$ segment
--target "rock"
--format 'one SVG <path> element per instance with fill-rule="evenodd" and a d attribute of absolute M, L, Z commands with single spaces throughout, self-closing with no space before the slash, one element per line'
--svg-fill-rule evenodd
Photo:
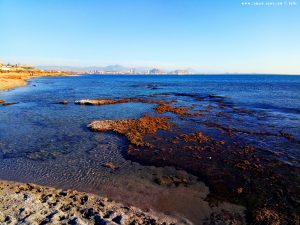
<path fill-rule="evenodd" d="M 125 98 L 121 99 L 115 99 L 117 100 L 109 99 L 84 99 L 75 101 L 75 104 L 84 105 L 93 105 L 97 106 L 104 105 L 117 104 L 134 102 L 137 103 L 137 102 L 151 104 L 169 104 L 172 102 L 166 102 L 153 100 L 149 99 L 141 98 Z"/>
<path fill-rule="evenodd" d="M 188 134 L 190 135 L 184 134 L 183 134 L 179 136 L 186 142 L 195 142 L 202 143 L 211 142 L 214 140 L 210 137 L 205 135 L 201 132 L 195 132 L 197 133 Z"/>
<path fill-rule="evenodd" d="M 60 101 L 54 104 L 61 104 L 65 105 L 69 104 L 69 101 L 65 100 L 61 101 Z"/>
<path fill-rule="evenodd" d="M 79 100 L 75 101 L 75 104 L 84 105 L 105 105 L 112 104 L 123 103 L 119 100 L 115 100 L 103 99 L 82 99 L 84 100 Z"/>
<path fill-rule="evenodd" d="M 103 163 L 103 167 L 110 168 L 108 169 L 116 170 L 117 168 L 112 162 L 108 162 L 104 164 Z"/>
<path fill-rule="evenodd" d="M 168 121 L 166 117 L 150 116 L 146 115 L 137 119 L 121 120 L 101 120 L 92 122 L 87 126 L 93 131 L 103 132 L 106 131 L 113 131 L 119 134 L 123 135 L 128 139 L 131 144 L 138 146 L 142 146 L 153 147 L 150 143 L 144 141 L 144 136 L 154 136 L 158 130 L 168 130 L 171 128 L 172 124 Z"/>
<path fill-rule="evenodd" d="M 8 106 L 13 105 L 18 103 L 16 102 L 5 102 L 1 104 L 4 106 Z"/>
<path fill-rule="evenodd" d="M 258 211 L 257 209 L 255 217 L 256 221 L 260 223 L 261 224 L 265 224 L 280 225 L 281 223 L 280 218 L 278 214 L 272 210 L 265 208 L 259 210 Z"/>
<path fill-rule="evenodd" d="M 225 210 L 221 210 L 221 212 L 215 212 L 210 215 L 210 221 L 204 224 L 222 225 L 225 224 L 240 225 L 244 224 L 242 218 L 237 214 L 231 213 Z"/>
<path fill-rule="evenodd" d="M 154 109 L 158 114 L 171 113 L 182 116 L 202 116 L 205 114 L 201 113 L 197 112 L 198 113 L 188 112 L 193 109 L 192 108 L 186 107 L 174 107 L 167 104 L 159 104 L 159 105 L 154 108 Z"/>
<path fill-rule="evenodd" d="M 155 179 L 155 182 L 160 185 L 164 185 L 169 186 L 175 184 L 173 185 L 179 186 L 180 184 L 187 185 L 188 183 L 187 179 L 183 178 L 181 178 L 170 176 L 161 176 L 163 177 L 159 177 Z"/>
<path fill-rule="evenodd" d="M 292 134 L 286 133 L 281 131 L 279 132 L 281 136 L 286 138 L 287 139 L 291 141 L 295 141 L 296 140 Z"/>

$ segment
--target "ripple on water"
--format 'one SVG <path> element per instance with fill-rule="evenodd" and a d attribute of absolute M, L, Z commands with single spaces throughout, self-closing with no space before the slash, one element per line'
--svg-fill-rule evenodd
<path fill-rule="evenodd" d="M 71 188 L 101 194 L 122 202 L 139 206 L 144 208 L 151 207 L 165 212 L 172 211 L 186 216 L 197 222 L 209 216 L 214 211 L 218 211 L 224 208 L 239 212 L 244 210 L 237 206 L 225 203 L 217 207 L 210 207 L 205 199 L 208 193 L 208 188 L 194 177 L 170 167 L 162 168 L 144 166 L 124 160 L 122 153 L 127 148 L 127 141 L 123 138 L 112 133 L 93 133 L 86 129 L 86 125 L 95 120 L 108 119 L 127 119 L 140 117 L 151 109 L 154 105 L 139 103 L 133 103 L 96 107 L 76 106 L 72 104 L 64 105 L 55 105 L 51 103 L 66 99 L 73 103 L 76 99 L 97 98 L 139 97 L 152 94 L 170 100 L 176 98 L 181 106 L 189 106 L 194 103 L 199 104 L 195 109 L 202 110 L 211 109 L 212 113 L 208 113 L 202 118 L 195 118 L 192 123 L 183 119 L 176 121 L 188 129 L 196 122 L 197 126 L 206 130 L 210 135 L 219 135 L 214 128 L 206 127 L 202 124 L 204 120 L 209 120 L 224 126 L 230 126 L 239 129 L 259 129 L 263 128 L 268 131 L 274 131 L 288 129 L 293 135 L 299 139 L 299 112 L 292 109 L 299 108 L 295 103 L 299 96 L 300 84 L 291 78 L 279 79 L 273 84 L 277 86 L 272 93 L 268 93 L 262 83 L 256 84 L 252 78 L 196 77 L 187 77 L 183 79 L 176 77 L 157 78 L 148 77 L 136 79 L 131 77 L 110 77 L 89 76 L 69 78 L 50 78 L 36 79 L 31 81 L 36 87 L 30 86 L 17 89 L 9 92 L 0 93 L 2 99 L 20 104 L 0 108 L 0 178 L 4 179 L 31 182 L 63 188 Z M 294 160 L 299 158 L 299 151 L 295 151 L 295 143 L 288 146 L 283 142 L 273 145 L 274 141 L 269 137 L 262 137 L 251 140 L 247 134 L 237 133 L 238 138 L 246 142 L 258 144 L 262 147 L 275 146 L 273 150 L 290 156 Z M 169 187 L 157 185 L 153 180 L 158 176 L 175 174 L 186 177 L 193 182 L 190 186 Z M 110 160 L 120 168 L 114 172 L 101 166 Z M 260 107 L 268 102 L 272 102 L 272 107 Z M 286 82 L 289 88 L 282 89 L 282 82 Z M 221 111 L 226 111 L 228 118 L 221 114 L 216 115 Z M 278 110 L 285 103 L 288 110 Z M 215 92 L 218 96 L 208 96 Z M 286 157 L 287 162 L 291 162 L 290 158 Z"/>

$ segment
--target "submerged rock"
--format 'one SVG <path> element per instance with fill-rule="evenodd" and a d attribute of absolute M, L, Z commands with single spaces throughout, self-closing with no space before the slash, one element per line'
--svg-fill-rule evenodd
<path fill-rule="evenodd" d="M 296 140 L 293 135 L 285 132 L 279 131 L 281 132 L 279 132 L 281 136 L 286 138 L 287 139 L 291 141 L 296 141 Z"/>
<path fill-rule="evenodd" d="M 1 104 L 4 106 L 8 106 L 13 105 L 18 103 L 16 102 L 5 102 Z"/>
<path fill-rule="evenodd" d="M 101 99 L 85 99 L 81 100 L 75 101 L 75 104 L 84 105 L 102 105 L 113 104 L 122 103 L 117 100 L 113 100 Z"/>
<path fill-rule="evenodd" d="M 262 224 L 279 225 L 281 224 L 280 218 L 278 214 L 272 210 L 266 208 L 262 208 L 264 209 L 261 209 L 256 212 L 256 216 L 255 218 L 257 223 Z"/>
<path fill-rule="evenodd" d="M 210 215 L 210 217 L 209 221 L 204 223 L 204 225 L 223 225 L 227 224 L 236 225 L 243 225 L 244 223 L 240 215 L 238 214 L 232 213 L 225 210 L 221 210 L 220 212 L 216 213 L 215 212 Z"/>
<path fill-rule="evenodd" d="M 100 132 L 107 131 L 113 131 L 119 134 L 125 135 L 129 142 L 137 146 L 143 146 L 152 147 L 152 145 L 144 140 L 145 137 L 149 135 L 154 135 L 159 130 L 168 130 L 171 128 L 172 124 L 168 122 L 166 117 L 148 116 L 146 115 L 138 119 L 122 120 L 105 120 L 95 121 L 88 125 L 91 130 Z"/>
<path fill-rule="evenodd" d="M 116 167 L 112 162 L 108 162 L 104 164 L 103 163 L 103 167 L 104 167 L 108 168 L 112 170 L 115 170 L 119 167 Z"/>
<path fill-rule="evenodd" d="M 166 104 L 170 104 L 174 102 L 175 101 L 161 101 L 143 98 L 127 98 L 112 100 L 114 99 L 102 99 L 98 98 L 100 99 L 87 99 L 79 100 L 75 101 L 75 104 L 82 105 L 93 105 L 97 106 L 104 105 L 116 104 L 127 103 L 139 103 L 156 104 L 162 105 Z"/>
<path fill-rule="evenodd" d="M 178 115 L 185 116 L 203 116 L 203 113 L 199 113 L 188 112 L 193 109 L 192 108 L 186 107 L 175 107 L 165 104 L 159 104 L 159 105 L 154 108 L 154 109 L 158 114 L 171 113 Z"/>
<path fill-rule="evenodd" d="M 63 105 L 69 104 L 69 101 L 65 100 L 57 102 L 54 104 L 65 104 Z"/>
<path fill-rule="evenodd" d="M 175 106 L 170 104 L 176 100 L 166 102 L 151 100 L 151 103 L 157 104 L 153 109 L 155 114 L 173 113 L 171 117 L 145 116 L 137 119 L 121 120 L 101 120 L 93 122 L 87 126 L 94 131 L 113 131 L 126 137 L 130 143 L 128 147 L 127 156 L 131 160 L 156 166 L 173 166 L 191 173 L 205 180 L 211 189 L 212 195 L 246 205 L 248 210 L 250 223 L 259 224 L 280 224 L 280 221 L 296 221 L 298 217 L 296 206 L 299 200 L 296 194 L 300 191 L 296 188 L 298 170 L 293 167 L 279 163 L 270 156 L 269 152 L 256 146 L 251 146 L 248 142 L 244 142 L 244 137 L 255 140 L 255 138 L 263 139 L 270 138 L 282 141 L 282 137 L 296 143 L 300 142 L 291 134 L 273 129 L 259 129 L 244 125 L 242 120 L 234 121 L 234 116 L 242 113 L 248 116 L 257 115 L 245 110 L 227 109 L 233 106 L 223 101 L 224 96 L 210 95 L 206 98 L 210 105 L 194 108 L 198 105 L 190 105 L 185 104 L 180 106 L 180 102 Z M 239 219 L 225 212 L 212 215 L 210 224 L 236 224 Z M 146 100 L 136 99 L 108 100 L 99 99 L 83 101 L 82 104 L 94 104 L 98 105 L 131 102 L 146 102 Z M 161 176 L 154 180 L 157 184 L 168 186 L 186 184 L 186 181 L 170 176 Z M 196 118 L 192 116 L 200 116 L 205 112 L 206 118 Z"/>
<path fill-rule="evenodd" d="M 155 182 L 160 185 L 164 185 L 168 186 L 173 185 L 179 186 L 180 184 L 187 185 L 189 184 L 187 183 L 189 183 L 187 179 L 183 178 L 179 178 L 174 176 L 162 176 L 157 178 L 156 177 Z"/>

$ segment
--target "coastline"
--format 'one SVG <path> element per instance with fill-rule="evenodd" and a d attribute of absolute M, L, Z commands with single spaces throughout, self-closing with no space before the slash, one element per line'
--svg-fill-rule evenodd
<path fill-rule="evenodd" d="M 73 190 L 65 190 L 42 186 L 34 184 L 27 184 L 9 181 L 0 180 L 0 224 L 20 223 L 31 224 L 111 224 L 160 224 L 191 224 L 188 220 L 182 219 L 169 216 L 156 212 L 150 210 L 146 212 L 131 206 L 126 206 L 97 195 Z"/>
<path fill-rule="evenodd" d="M 227 118 L 231 115 L 239 118 L 239 115 L 256 116 L 255 112 L 242 108 L 234 107 L 229 98 L 213 94 L 209 94 L 201 96 L 189 93 L 171 93 L 162 95 L 149 95 L 143 98 L 124 98 L 118 97 L 106 99 L 83 99 L 72 102 L 79 105 L 92 105 L 96 106 L 126 103 L 140 103 L 155 104 L 152 109 L 157 117 L 142 117 L 135 120 L 103 120 L 95 118 L 85 125 L 93 131 L 103 132 L 107 131 L 114 131 L 128 138 L 130 144 L 126 155 L 128 159 L 146 165 L 163 166 L 168 165 L 182 168 L 204 179 L 215 194 L 231 202 L 238 203 L 247 207 L 256 221 L 271 221 L 276 224 L 286 220 L 284 211 L 273 203 L 281 201 L 282 197 L 291 195 L 290 189 L 294 186 L 293 179 L 282 177 L 279 171 L 273 172 L 275 160 L 268 157 L 261 149 L 237 144 L 230 146 L 226 140 L 240 139 L 235 134 L 242 134 L 254 136 L 268 136 L 292 143 L 299 143 L 291 134 L 283 132 L 278 133 L 265 131 L 236 128 L 220 124 L 212 120 L 203 120 L 206 128 L 217 128 L 224 139 L 216 140 L 199 132 L 186 132 L 181 134 L 177 132 L 174 139 L 160 138 L 156 131 L 161 130 L 173 132 L 162 119 L 171 113 L 175 117 L 184 119 L 186 121 L 193 121 L 193 118 L 206 118 L 204 114 L 212 116 L 215 112 L 217 117 Z M 197 104 L 180 105 L 175 103 L 183 97 L 195 99 Z M 179 181 L 170 177 L 164 177 L 157 182 L 168 184 Z M 148 139 L 132 139 L 132 132 L 139 132 L 143 137 L 148 135 Z M 265 204 L 265 196 L 276 194 L 273 201 Z M 210 170 L 215 168 L 214 162 L 223 167 L 216 171 L 212 174 Z M 281 172 L 291 171 L 287 165 L 280 165 Z M 162 154 L 153 155 L 155 144 Z M 152 124 L 153 131 L 142 126 L 135 125 Z M 152 84 L 146 84 L 147 89 L 158 88 Z M 243 173 L 243 177 L 235 177 L 231 175 Z M 183 155 L 181 150 L 184 149 L 185 160 L 180 161 Z M 293 205 L 288 202 L 284 202 L 285 206 Z M 151 134 L 155 141 L 151 143 Z M 205 106 L 206 101 L 210 104 Z M 224 165 L 227 170 L 223 171 Z M 296 217 L 291 218 L 296 221 Z M 136 123 L 141 121 L 145 123 Z M 288 195 L 285 190 L 289 191 Z"/>
<path fill-rule="evenodd" d="M 29 73 L 31 72 L 10 72 L 0 73 L 0 90 L 7 90 L 18 87 L 25 86 L 28 84 L 27 80 L 34 78 L 40 77 L 59 76 L 74 76 L 74 72 L 61 72 L 53 71 L 55 72 L 49 71 Z"/>

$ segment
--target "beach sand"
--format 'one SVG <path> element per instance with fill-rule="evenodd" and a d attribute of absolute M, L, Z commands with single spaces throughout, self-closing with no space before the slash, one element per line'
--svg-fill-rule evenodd
<path fill-rule="evenodd" d="M 157 213 L 152 211 L 144 212 L 137 208 L 126 206 L 96 195 L 70 190 L 63 190 L 31 184 L 25 184 L 7 181 L 0 181 L 0 224 L 88 224 L 107 224 L 111 225 L 116 224 L 177 224 L 189 224 L 191 223 L 183 219 L 171 217 L 163 214 Z"/>
<path fill-rule="evenodd" d="M 26 71 L 23 72 L 5 72 L 0 73 L 0 90 L 6 90 L 18 87 L 27 85 L 27 80 L 38 77 L 53 76 L 69 76 L 75 73 L 63 72 L 39 71 L 38 72 L 30 73 Z"/>

